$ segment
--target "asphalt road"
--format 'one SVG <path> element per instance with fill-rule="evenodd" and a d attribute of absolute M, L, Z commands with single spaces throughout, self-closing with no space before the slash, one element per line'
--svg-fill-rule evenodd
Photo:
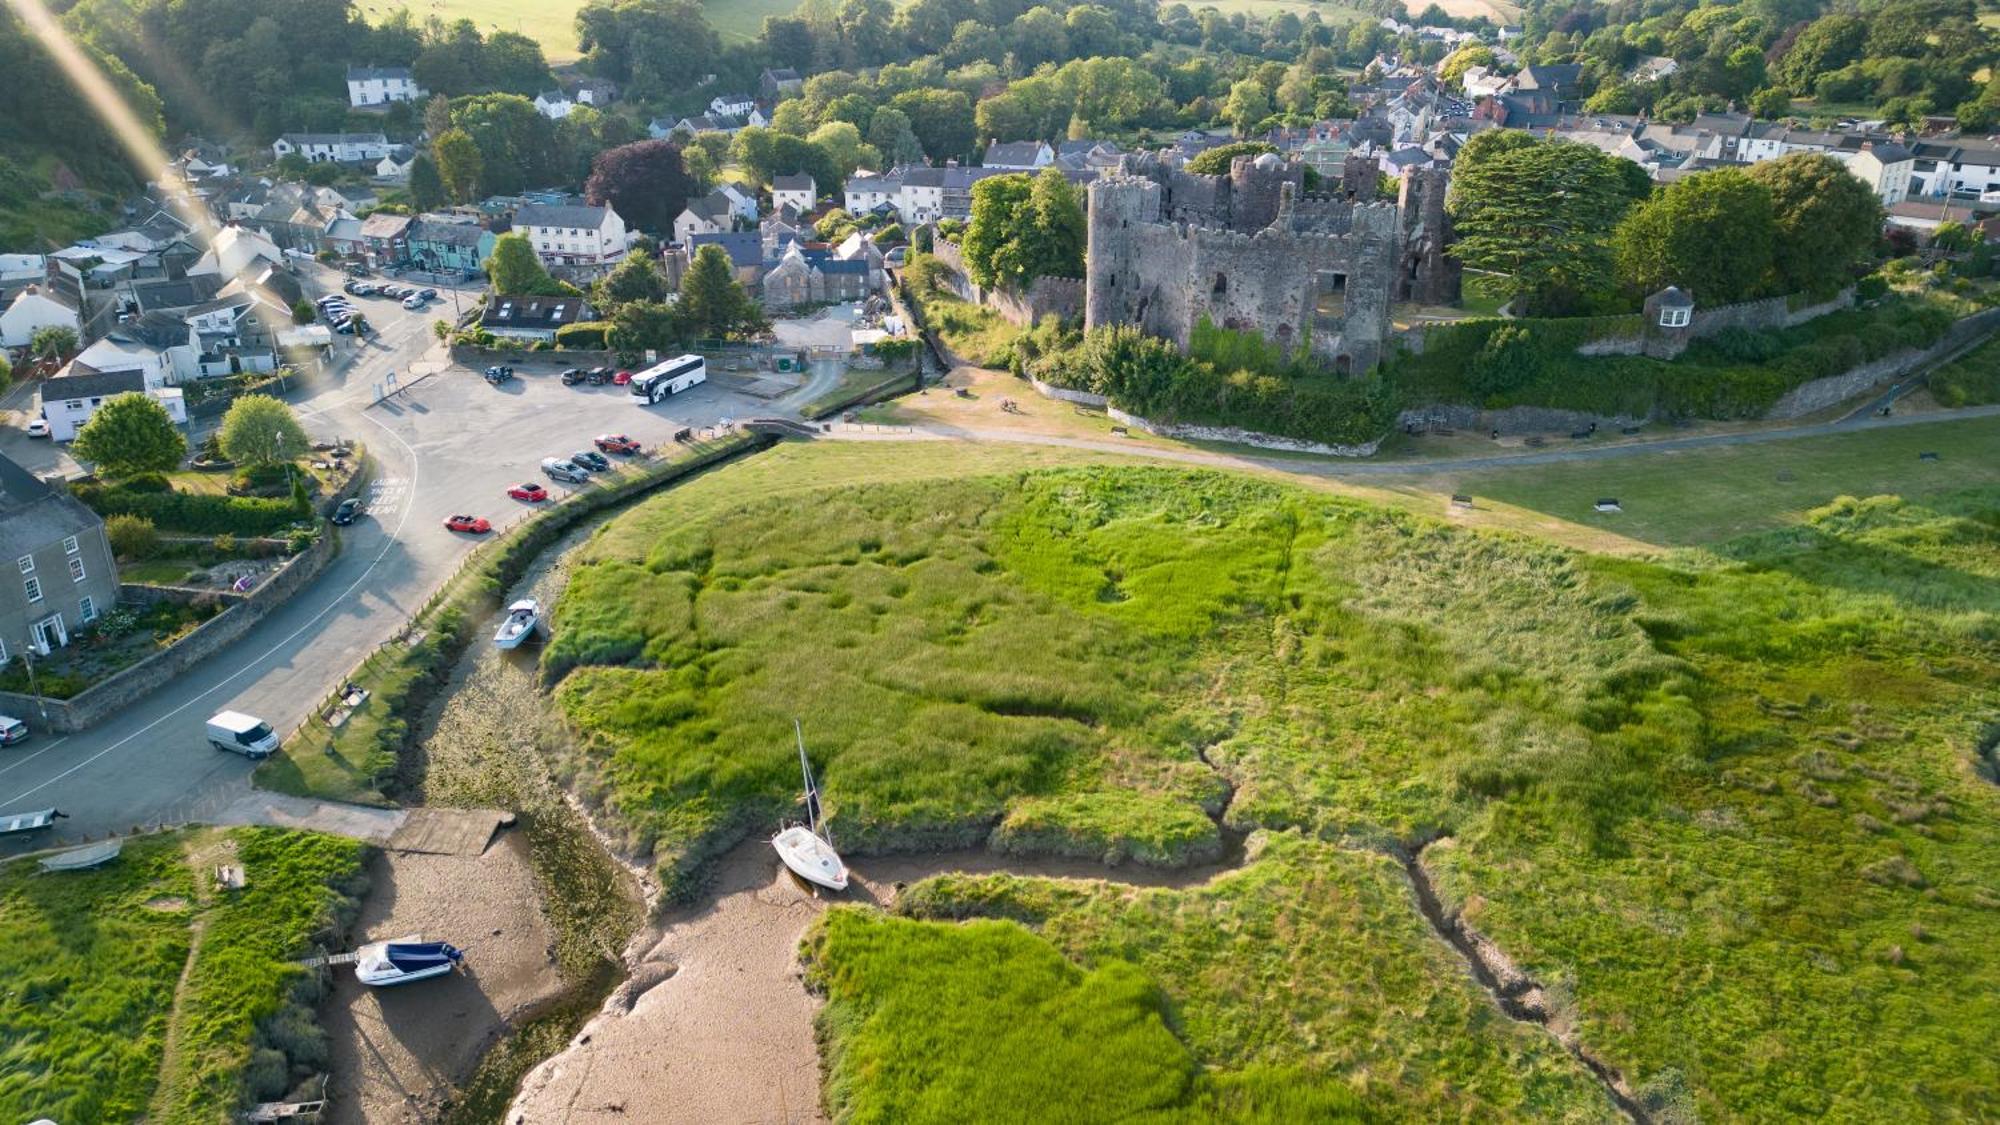
<path fill-rule="evenodd" d="M 342 532 L 343 551 L 312 584 L 251 629 L 241 640 L 102 725 L 70 737 L 41 733 L 0 754 L 0 812 L 54 806 L 71 815 L 54 834 L 13 844 L 9 851 L 130 830 L 133 826 L 203 819 L 248 791 L 253 762 L 209 747 L 203 736 L 204 719 L 225 707 L 251 713 L 288 732 L 374 647 L 395 634 L 477 540 L 445 531 L 441 520 L 457 511 L 483 516 L 500 526 L 525 514 L 527 506 L 504 496 L 510 482 L 540 480 L 557 496 L 574 487 L 547 480 L 537 469 L 541 458 L 584 449 L 598 432 L 626 432 L 649 448 L 670 442 L 675 430 L 768 411 L 767 405 L 731 392 L 726 375 L 653 408 L 635 404 L 622 387 L 563 387 L 556 363 L 516 366 L 520 377 L 495 389 L 474 372 L 449 366 L 430 334 L 435 308 L 414 314 L 380 300 L 360 303 L 379 332 L 362 347 L 345 342 L 343 359 L 292 396 L 308 429 L 318 437 L 347 436 L 365 443 L 380 464 L 365 516 Z M 393 369 L 403 390 L 378 403 L 373 390 Z M 40 716 L 21 716 L 35 728 Z"/>

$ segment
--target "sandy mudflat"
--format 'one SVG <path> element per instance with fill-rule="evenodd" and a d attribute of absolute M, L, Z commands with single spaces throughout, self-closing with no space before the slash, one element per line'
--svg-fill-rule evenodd
<path fill-rule="evenodd" d="M 561 983 L 551 955 L 552 939 L 538 904 L 524 836 L 504 829 L 479 857 L 384 853 L 370 866 L 375 887 L 364 903 L 354 943 L 419 934 L 428 940 L 446 940 L 465 949 L 468 975 L 453 975 L 387 989 L 359 986 L 350 968 L 334 967 L 334 993 L 323 1008 L 332 1042 L 331 1089 L 337 1093 L 327 1120 L 335 1125 L 433 1122 L 457 1083 L 470 1075 L 482 1052 L 506 1026 L 558 994 Z"/>
<path fill-rule="evenodd" d="M 767 841 L 753 837 L 725 855 L 711 897 L 699 906 L 667 914 L 655 931 L 636 940 L 627 960 L 635 970 L 567 1049 L 529 1073 L 508 1115 L 508 1125 L 628 1122 L 730 1124 L 820 1122 L 817 1049 L 811 1024 L 819 1002 L 804 989 L 796 956 L 799 939 L 830 900 L 815 897 L 780 866 Z M 939 854 L 859 858 L 852 863 L 853 884 L 834 901 L 888 905 L 897 885 L 947 871 L 1005 871 L 1051 877 L 1104 878 L 1144 885 L 1191 885 L 1213 877 L 1222 866 L 1174 872 L 964 851 Z"/>

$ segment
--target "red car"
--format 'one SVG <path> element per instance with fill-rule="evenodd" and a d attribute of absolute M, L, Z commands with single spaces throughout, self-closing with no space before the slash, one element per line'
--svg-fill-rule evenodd
<path fill-rule="evenodd" d="M 640 444 L 625 434 L 601 434 L 594 439 L 594 443 L 599 450 L 609 453 L 628 454 L 638 453 L 641 448 Z"/>
<path fill-rule="evenodd" d="M 615 385 L 626 385 L 630 383 L 633 373 L 628 370 L 619 370 L 614 373 L 612 381 Z"/>
<path fill-rule="evenodd" d="M 540 484 L 533 482 L 526 482 L 509 488 L 507 494 L 511 498 L 533 502 L 542 501 L 548 499 L 548 493 Z"/>
<path fill-rule="evenodd" d="M 487 519 L 465 514 L 455 514 L 445 520 L 444 525 L 448 531 L 479 534 L 489 532 L 492 526 Z"/>

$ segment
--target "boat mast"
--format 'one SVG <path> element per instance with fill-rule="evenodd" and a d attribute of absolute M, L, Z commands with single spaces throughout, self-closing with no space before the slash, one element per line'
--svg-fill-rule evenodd
<path fill-rule="evenodd" d="M 807 755 L 803 742 L 802 727 L 800 720 L 795 717 L 795 734 L 800 758 L 810 829 L 814 834 L 819 836 L 830 845 L 830 834 L 822 833 L 820 821 L 820 806 L 819 795 L 814 778 L 811 772 Z"/>

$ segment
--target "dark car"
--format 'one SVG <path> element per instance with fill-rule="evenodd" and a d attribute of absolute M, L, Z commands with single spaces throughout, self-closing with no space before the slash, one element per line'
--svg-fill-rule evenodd
<path fill-rule="evenodd" d="M 424 300 L 427 301 L 438 298 L 438 291 L 434 288 L 423 288 L 418 295 Z"/>
<path fill-rule="evenodd" d="M 586 374 L 582 368 L 571 368 L 563 370 L 560 374 L 560 378 L 563 385 L 572 386 L 584 381 Z"/>
<path fill-rule="evenodd" d="M 497 386 L 513 378 L 515 373 L 511 366 L 489 366 L 484 373 L 484 377 L 489 383 Z"/>
<path fill-rule="evenodd" d="M 614 374 L 611 368 L 605 367 L 595 367 L 586 372 L 586 381 L 593 385 L 603 385 L 610 382 Z"/>
<path fill-rule="evenodd" d="M 570 455 L 569 459 L 575 463 L 597 472 L 609 471 L 611 465 L 609 460 L 599 453 L 589 450 L 583 450 Z"/>
<path fill-rule="evenodd" d="M 330 519 L 334 525 L 351 525 L 362 511 L 363 503 L 360 498 L 350 498 L 342 501 Z"/>

